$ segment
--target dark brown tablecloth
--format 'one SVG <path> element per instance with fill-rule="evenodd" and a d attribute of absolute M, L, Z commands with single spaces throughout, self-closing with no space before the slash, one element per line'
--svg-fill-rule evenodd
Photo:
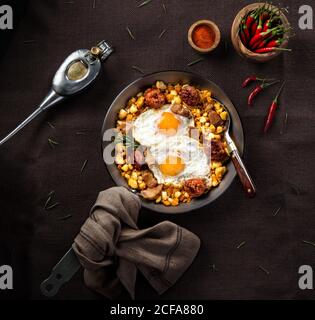
<path fill-rule="evenodd" d="M 166 1 L 167 13 L 163 11 L 160 0 L 155 0 L 141 8 L 136 8 L 136 1 L 67 0 L 31 0 L 0 62 L 0 137 L 4 135 L 33 110 L 46 93 L 55 70 L 67 55 L 75 49 L 89 47 L 104 38 L 116 46 L 116 51 L 104 65 L 104 71 L 94 87 L 79 97 L 65 103 L 43 115 L 0 149 L 1 178 L 0 191 L 0 264 L 11 264 L 14 270 L 14 291 L 0 292 L 0 297 L 41 298 L 39 287 L 41 281 L 47 277 L 52 267 L 70 246 L 85 219 L 99 191 L 113 185 L 103 163 L 100 145 L 100 130 L 106 111 L 113 99 L 126 85 L 141 75 L 131 67 L 135 64 L 147 73 L 168 69 L 180 69 L 196 72 L 214 81 L 225 90 L 237 107 L 243 122 L 246 140 L 245 160 L 258 188 L 258 196 L 253 200 L 247 200 L 237 180 L 223 196 L 210 206 L 196 212 L 179 216 L 162 216 L 143 209 L 140 218 L 140 227 L 148 227 L 166 218 L 190 230 L 201 238 L 202 245 L 196 260 L 181 280 L 160 298 L 140 276 L 136 288 L 138 298 L 183 299 L 264 299 L 315 298 L 315 290 L 301 291 L 298 287 L 298 267 L 306 263 L 315 267 L 315 248 L 301 241 L 315 241 L 314 188 L 315 91 L 314 71 L 315 31 L 298 30 L 298 7 L 304 2 L 284 1 L 290 8 L 289 18 L 297 33 L 291 42 L 292 52 L 264 65 L 253 64 L 239 57 L 232 48 L 229 35 L 231 24 L 238 10 L 251 1 L 184 1 L 174 0 Z M 247 91 L 240 89 L 241 80 L 253 72 L 287 80 L 276 122 L 267 136 L 260 134 L 267 108 L 277 89 L 273 88 L 262 94 L 252 110 L 246 107 Z M 190 25 L 199 18 L 208 18 L 217 22 L 222 32 L 222 46 L 204 61 L 191 67 L 186 65 L 199 57 L 187 44 L 186 33 Z M 83 285 L 82 273 L 78 274 L 58 295 L 56 299 L 99 299 Z M 48 193 L 55 189 L 54 201 L 61 203 L 50 212 L 43 209 Z M 128 24 L 137 39 L 131 41 L 125 29 Z M 48 145 L 49 137 L 60 143 L 53 149 Z M 283 133 L 283 120 L 287 112 L 289 120 Z M 88 162 L 82 175 L 79 170 L 86 159 Z M 168 30 L 160 40 L 158 36 L 165 27 Z M 241 249 L 235 248 L 243 241 L 247 242 Z M 84 131 L 86 135 L 77 135 L 77 131 Z M 68 215 L 73 216 L 66 220 L 59 219 Z M 55 130 L 48 125 L 47 121 L 55 125 Z"/>

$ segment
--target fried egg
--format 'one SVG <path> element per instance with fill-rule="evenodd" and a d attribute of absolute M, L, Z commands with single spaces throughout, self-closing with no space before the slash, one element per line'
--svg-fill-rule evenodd
<path fill-rule="evenodd" d="M 150 109 L 140 114 L 138 118 L 134 121 L 133 126 L 133 135 L 134 139 L 142 145 L 147 147 L 158 144 L 169 138 L 173 138 L 189 134 L 189 127 L 194 125 L 193 119 L 189 119 L 185 117 L 178 115 L 172 112 L 169 105 L 165 105 L 162 109 Z"/>
<path fill-rule="evenodd" d="M 209 160 L 205 153 L 203 148 L 198 141 L 187 136 L 180 136 L 165 140 L 159 144 L 155 145 L 150 148 L 150 153 L 156 162 L 150 165 L 149 167 L 160 184 L 165 183 L 181 183 L 186 180 L 193 178 L 201 178 L 210 180 L 210 165 Z"/>

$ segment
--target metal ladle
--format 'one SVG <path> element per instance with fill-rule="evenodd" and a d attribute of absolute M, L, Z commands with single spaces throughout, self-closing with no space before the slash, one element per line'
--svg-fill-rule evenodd
<path fill-rule="evenodd" d="M 52 82 L 52 87 L 47 95 L 35 111 L 16 128 L 4 138 L 0 142 L 0 146 L 2 145 L 11 138 L 31 121 L 40 114 L 53 106 L 54 106 L 69 97 L 80 92 L 92 84 L 100 73 L 102 62 L 104 62 L 109 55 L 113 52 L 113 48 L 104 40 L 90 50 L 84 49 L 80 49 L 69 55 L 56 72 Z"/>

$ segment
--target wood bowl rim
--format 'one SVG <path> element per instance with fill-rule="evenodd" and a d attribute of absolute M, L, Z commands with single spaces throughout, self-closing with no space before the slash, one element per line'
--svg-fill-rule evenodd
<path fill-rule="evenodd" d="M 245 47 L 240 38 L 238 33 L 239 25 L 242 19 L 246 12 L 250 11 L 264 4 L 264 2 L 260 2 L 256 3 L 253 3 L 246 6 L 241 9 L 236 15 L 232 25 L 231 32 L 231 37 L 234 48 L 237 44 L 239 49 L 235 48 L 242 55 L 250 59 L 261 60 L 265 58 L 271 59 L 279 55 L 283 52 L 281 51 L 274 52 L 268 53 L 256 53 L 252 51 Z M 280 16 L 284 26 L 289 27 L 290 25 L 289 21 L 285 14 L 281 10 Z M 284 41 L 280 46 L 280 48 L 287 48 L 289 41 Z M 271 4 L 270 4 L 271 8 L 280 8 L 276 6 Z"/>

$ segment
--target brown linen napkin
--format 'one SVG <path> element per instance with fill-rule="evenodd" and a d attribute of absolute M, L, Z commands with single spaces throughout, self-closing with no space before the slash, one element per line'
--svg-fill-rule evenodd
<path fill-rule="evenodd" d="M 86 285 L 96 291 L 111 299 L 117 298 L 125 288 L 132 298 L 135 299 L 135 285 L 137 269 L 141 271 L 154 289 L 160 294 L 164 292 L 175 283 L 190 265 L 198 252 L 200 245 L 200 241 L 198 237 L 189 231 L 169 221 L 165 221 L 147 229 L 139 230 L 137 226 L 137 220 L 141 204 L 140 198 L 123 187 L 115 187 L 100 193 L 91 211 L 90 216 L 82 227 L 72 246 L 85 270 L 84 276 Z"/>

